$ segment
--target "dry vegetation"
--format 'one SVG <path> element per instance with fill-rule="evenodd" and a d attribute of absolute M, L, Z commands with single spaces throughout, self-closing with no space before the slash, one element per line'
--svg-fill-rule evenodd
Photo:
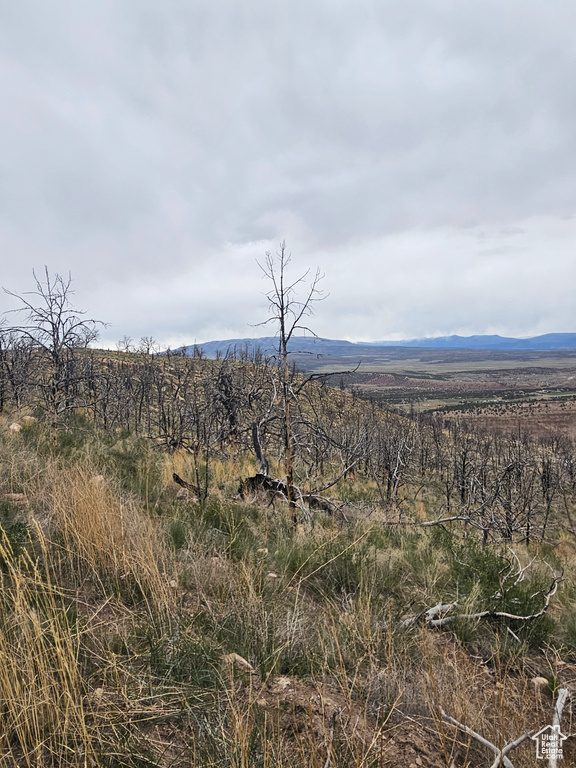
<path fill-rule="evenodd" d="M 188 768 L 305 768 L 472 768 L 499 763 L 492 752 L 550 723 L 559 689 L 570 692 L 561 730 L 572 735 L 576 676 L 576 448 L 569 434 L 506 433 L 466 419 L 398 414 L 293 370 L 286 352 L 273 364 L 258 355 L 213 361 L 152 353 L 149 341 L 137 352 L 100 353 L 86 348 L 95 330 L 69 308 L 66 281 L 48 276 L 34 294 L 56 314 L 28 305 L 27 325 L 0 332 L 0 765 L 4 768 Z M 528 737 L 508 757 L 517 768 L 534 765 L 535 747 Z M 575 738 L 564 743 L 566 766 L 576 761 Z M 296 319 L 307 304 L 292 304 Z M 467 728 L 489 741 L 486 748 Z"/>
<path fill-rule="evenodd" d="M 575 546 L 559 505 L 553 512 L 552 538 L 528 546 L 520 535 L 482 547 L 475 530 L 457 521 L 444 526 L 420 527 L 419 522 L 439 515 L 442 499 L 440 476 L 430 470 L 424 484 L 411 469 L 388 501 L 369 471 L 345 476 L 331 491 L 334 498 L 356 500 L 345 507 L 347 517 L 316 512 L 293 529 L 292 512 L 283 500 L 237 498 L 238 480 L 255 470 L 255 461 L 239 450 L 240 439 L 207 457 L 189 449 L 164 450 L 119 428 L 104 431 L 79 413 L 60 428 L 55 444 L 49 426 L 12 410 L 0 417 L 1 570 L 0 681 L 2 765 L 11 766 L 362 766 L 480 766 L 488 764 L 488 751 L 439 717 L 440 708 L 499 746 L 550 722 L 555 691 L 562 686 L 576 690 Z M 527 615 L 541 609 L 551 575 L 543 560 L 565 578 L 546 615 L 529 622 L 459 618 L 439 630 L 415 620 L 437 602 L 461 601 L 465 615 L 490 607 Z M 171 472 L 187 478 L 210 476 L 203 499 L 178 498 Z M 534 764 L 534 744 L 528 740 L 510 755 L 516 768 Z M 371 408 L 335 391 L 342 416 L 345 399 L 352 420 Z M 381 413 L 389 433 L 405 423 Z M 563 731 L 572 733 L 572 705 L 564 713 Z M 516 556 L 523 566 L 536 559 L 518 581 Z M 569 740 L 565 745 L 566 765 L 574 754 Z"/>

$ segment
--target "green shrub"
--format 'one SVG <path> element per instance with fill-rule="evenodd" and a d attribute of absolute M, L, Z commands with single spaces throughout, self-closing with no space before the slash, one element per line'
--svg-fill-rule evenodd
<path fill-rule="evenodd" d="M 455 600 L 461 604 L 473 596 L 469 606 L 462 612 L 469 613 L 488 611 L 496 613 L 507 613 L 521 617 L 537 614 L 543 607 L 546 594 L 550 588 L 551 578 L 550 571 L 535 567 L 525 572 L 520 578 L 517 563 L 509 551 L 492 549 L 471 538 L 459 541 L 446 533 L 441 540 L 450 568 L 451 594 L 443 597 L 447 603 Z M 514 638 L 508 628 L 521 640 L 533 647 L 541 647 L 549 638 L 554 628 L 554 621 L 547 613 L 535 619 L 525 621 L 496 616 L 483 618 L 482 623 L 488 622 L 492 632 Z M 460 627 L 460 635 L 463 640 L 470 639 L 471 627 L 459 618 L 450 628 Z M 483 627 L 479 633 L 486 632 Z"/>

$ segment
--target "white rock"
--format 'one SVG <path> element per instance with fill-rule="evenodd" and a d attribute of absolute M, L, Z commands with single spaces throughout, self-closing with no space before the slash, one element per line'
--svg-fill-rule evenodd
<path fill-rule="evenodd" d="M 283 676 L 279 676 L 276 680 L 273 687 L 276 692 L 285 690 L 292 687 L 292 682 L 289 677 Z"/>
<path fill-rule="evenodd" d="M 225 664 L 231 667 L 237 667 L 243 671 L 251 673 L 255 673 L 255 671 L 251 664 L 237 653 L 232 653 L 225 655 L 222 659 Z"/>

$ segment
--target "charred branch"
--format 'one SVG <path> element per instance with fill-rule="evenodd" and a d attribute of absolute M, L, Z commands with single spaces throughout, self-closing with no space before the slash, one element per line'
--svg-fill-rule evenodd
<path fill-rule="evenodd" d="M 172 476 L 175 483 L 176 483 L 181 487 L 187 490 L 192 492 L 194 495 L 199 496 L 200 494 L 199 490 L 197 486 L 184 480 L 177 474 L 174 472 Z"/>

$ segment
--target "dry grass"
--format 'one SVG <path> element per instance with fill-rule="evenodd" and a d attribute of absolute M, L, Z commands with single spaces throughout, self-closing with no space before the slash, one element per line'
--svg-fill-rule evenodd
<path fill-rule="evenodd" d="M 174 608 L 174 578 L 173 565 L 164 546 L 160 526 L 148 516 L 140 511 L 133 500 L 120 498 L 107 479 L 88 466 L 76 466 L 69 469 L 53 471 L 50 481 L 52 519 L 51 523 L 55 540 L 61 542 L 61 558 L 67 562 L 67 570 L 78 578 L 91 581 L 104 596 L 113 593 L 129 596 L 135 601 L 145 600 L 151 613 L 170 615 Z"/>
<path fill-rule="evenodd" d="M 215 492 L 202 504 L 176 502 L 172 471 L 194 482 L 194 459 L 189 453 L 135 455 L 139 477 L 151 480 L 136 488 L 95 460 L 42 458 L 19 437 L 7 436 L 5 446 L 0 448 L 6 460 L 0 476 L 0 493 L 25 492 L 29 503 L 17 513 L 29 521 L 31 536 L 20 555 L 4 534 L 0 551 L 0 766 L 10 768 L 191 768 L 212 766 L 236 768 L 398 768 L 413 764 L 426 768 L 485 766 L 487 755 L 460 732 L 438 720 L 438 706 L 498 744 L 550 722 L 552 699 L 529 682 L 537 673 L 576 688 L 569 655 L 557 650 L 550 658 L 521 644 L 512 652 L 492 636 L 479 644 L 480 626 L 441 632 L 418 626 L 402 630 L 400 621 L 444 598 L 451 586 L 451 561 L 443 544 L 428 531 L 385 527 L 376 513 L 363 523 L 344 527 L 339 520 L 319 517 L 315 528 L 292 529 L 289 510 L 280 505 L 258 508 L 232 500 L 238 478 L 255 472 L 251 462 L 212 461 L 210 472 Z M 516 768 L 534 765 L 531 742 L 511 756 Z M 255 671 L 224 665 L 223 657 L 237 652 Z M 176 521 L 182 543 L 168 547 L 168 530 Z M 472 608 L 485 599 L 471 588 L 465 599 Z M 569 601 L 560 594 L 553 608 L 559 619 Z M 572 538 L 561 543 L 567 560 L 573 555 Z M 374 493 L 352 478 L 358 496 Z M 106 457 L 104 446 L 94 446 L 93 456 Z M 150 491 L 155 515 L 145 511 Z M 18 461 L 10 464 L 9 453 L 17 451 Z M 576 591 L 570 576 L 564 586 Z M 128 439 L 123 460 L 130 459 Z"/>
<path fill-rule="evenodd" d="M 59 589 L 46 578 L 48 546 L 42 532 L 37 530 L 41 556 L 37 562 L 27 555 L 16 558 L 6 537 L 0 545 L 0 554 L 3 564 L 0 580 L 2 611 L 0 622 L 0 700 L 2 707 L 0 737 L 0 750 L 3 757 L 2 765 L 27 766 L 63 765 L 72 763 L 89 766 L 94 764 L 93 736 L 88 721 L 89 712 L 86 704 L 82 674 L 78 661 L 80 637 L 73 618 L 66 612 Z"/>

